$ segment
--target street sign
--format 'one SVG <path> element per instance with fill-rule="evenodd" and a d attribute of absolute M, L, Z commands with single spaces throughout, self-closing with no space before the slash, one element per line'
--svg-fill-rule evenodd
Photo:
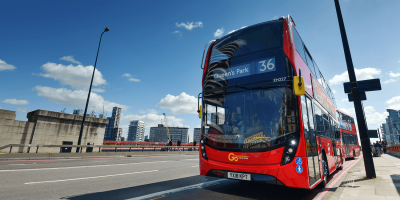
<path fill-rule="evenodd" d="M 378 135 L 377 130 L 368 130 L 368 134 L 369 138 L 379 138 Z"/>
<path fill-rule="evenodd" d="M 371 91 L 381 90 L 381 88 L 380 79 L 368 79 L 370 80 L 357 81 L 358 89 L 360 92 Z M 345 82 L 344 85 L 344 89 L 345 93 L 351 93 L 351 86 L 350 82 Z"/>
<path fill-rule="evenodd" d="M 360 101 L 361 100 L 367 100 L 365 92 L 359 92 Z M 354 101 L 353 96 L 351 93 L 349 95 L 348 93 L 348 98 L 350 102 Z"/>

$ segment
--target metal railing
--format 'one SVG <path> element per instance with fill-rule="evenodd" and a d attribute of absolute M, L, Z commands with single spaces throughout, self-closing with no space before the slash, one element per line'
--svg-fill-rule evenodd
<path fill-rule="evenodd" d="M 151 146 L 145 145 L 147 146 L 131 145 L 50 145 L 28 144 L 9 144 L 0 147 L 0 150 L 7 148 L 10 148 L 9 153 L 11 153 L 13 147 L 19 147 L 26 148 L 24 147 L 32 148 L 36 148 L 36 152 L 37 154 L 40 147 L 45 148 L 58 148 L 56 147 L 60 148 L 60 152 L 61 152 L 61 148 L 65 148 L 80 147 L 80 153 L 82 153 L 82 151 L 83 147 L 90 148 L 99 148 L 99 152 L 103 152 L 100 150 L 103 148 L 111 148 L 115 150 L 116 153 L 119 149 L 126 149 L 123 151 L 128 151 L 128 149 L 130 153 L 132 150 L 138 150 L 143 152 L 146 149 L 153 149 L 155 152 L 157 148 L 163 151 L 168 150 L 174 150 L 172 151 L 180 150 L 185 151 L 186 148 L 189 151 L 198 151 L 198 146 L 164 146 L 166 145 L 158 146 Z"/>

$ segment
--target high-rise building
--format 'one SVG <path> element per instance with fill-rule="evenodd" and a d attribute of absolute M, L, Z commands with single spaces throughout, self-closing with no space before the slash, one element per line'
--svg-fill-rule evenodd
<path fill-rule="evenodd" d="M 120 131 L 119 129 L 119 125 L 121 112 L 121 108 L 115 107 L 113 109 L 112 116 L 106 118 L 109 119 L 109 124 L 107 124 L 104 137 L 104 140 L 113 141 L 117 141 L 117 139 L 121 140 L 120 139 L 122 132 L 122 128 Z"/>
<path fill-rule="evenodd" d="M 83 116 L 83 109 L 74 109 L 73 112 L 73 114 L 79 115 Z"/>
<path fill-rule="evenodd" d="M 193 141 L 196 141 L 198 143 L 200 142 L 201 130 L 201 128 L 194 128 Z M 205 130 L 206 134 L 208 132 L 208 128 L 206 128 Z"/>
<path fill-rule="evenodd" d="M 127 140 L 128 141 L 143 142 L 144 140 L 145 127 L 145 123 L 142 121 L 138 120 L 134 120 L 130 122 L 129 127 L 128 135 Z"/>
<path fill-rule="evenodd" d="M 176 143 L 179 138 L 182 143 L 189 143 L 189 128 L 183 127 L 168 127 L 170 137 L 173 143 Z M 163 124 L 159 124 L 158 127 L 151 127 L 150 130 L 150 142 L 159 142 L 166 143 L 168 139 L 167 135 L 167 131 Z"/>
<path fill-rule="evenodd" d="M 220 124 L 224 124 L 225 114 L 223 113 L 218 113 L 218 115 L 215 114 L 217 113 L 211 113 L 211 121 L 212 123 L 220 125 Z"/>
<path fill-rule="evenodd" d="M 149 137 L 150 136 L 146 135 L 144 140 L 145 142 L 149 142 Z"/>
<path fill-rule="evenodd" d="M 400 110 L 387 109 L 387 111 L 389 114 L 389 115 L 386 119 L 386 123 L 382 124 L 381 129 L 383 134 L 383 138 L 389 145 L 393 144 L 397 144 L 400 143 Z"/>

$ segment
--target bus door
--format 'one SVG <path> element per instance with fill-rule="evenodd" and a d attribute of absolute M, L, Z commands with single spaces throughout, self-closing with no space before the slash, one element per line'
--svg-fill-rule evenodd
<path fill-rule="evenodd" d="M 347 133 L 343 134 L 344 138 L 343 136 L 344 140 L 344 141 L 346 152 L 346 157 L 349 158 L 350 158 L 350 154 L 349 143 L 349 139 L 347 135 Z"/>
<path fill-rule="evenodd" d="M 314 127 L 313 111 L 311 102 L 312 102 L 308 97 L 302 96 L 301 97 L 302 113 L 303 119 L 304 133 L 306 145 L 307 155 L 307 163 L 309 175 L 309 179 L 310 185 L 311 186 L 319 180 L 321 176 L 320 175 L 320 170 L 318 154 L 318 150 Z"/>
<path fill-rule="evenodd" d="M 335 122 L 331 119 L 330 118 L 331 126 L 331 136 L 332 140 L 333 156 L 335 161 L 335 165 L 337 168 L 338 164 L 338 158 L 336 144 L 337 133 L 337 129 L 338 129 Z"/>

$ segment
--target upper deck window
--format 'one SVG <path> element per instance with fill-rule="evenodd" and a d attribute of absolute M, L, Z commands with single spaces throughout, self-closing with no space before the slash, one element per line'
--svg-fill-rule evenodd
<path fill-rule="evenodd" d="M 215 43 L 211 55 L 210 64 L 226 59 L 239 57 L 263 51 L 275 49 L 282 48 L 283 44 L 283 21 L 274 21 L 272 22 L 268 22 L 262 23 L 241 29 L 225 36 Z"/>

